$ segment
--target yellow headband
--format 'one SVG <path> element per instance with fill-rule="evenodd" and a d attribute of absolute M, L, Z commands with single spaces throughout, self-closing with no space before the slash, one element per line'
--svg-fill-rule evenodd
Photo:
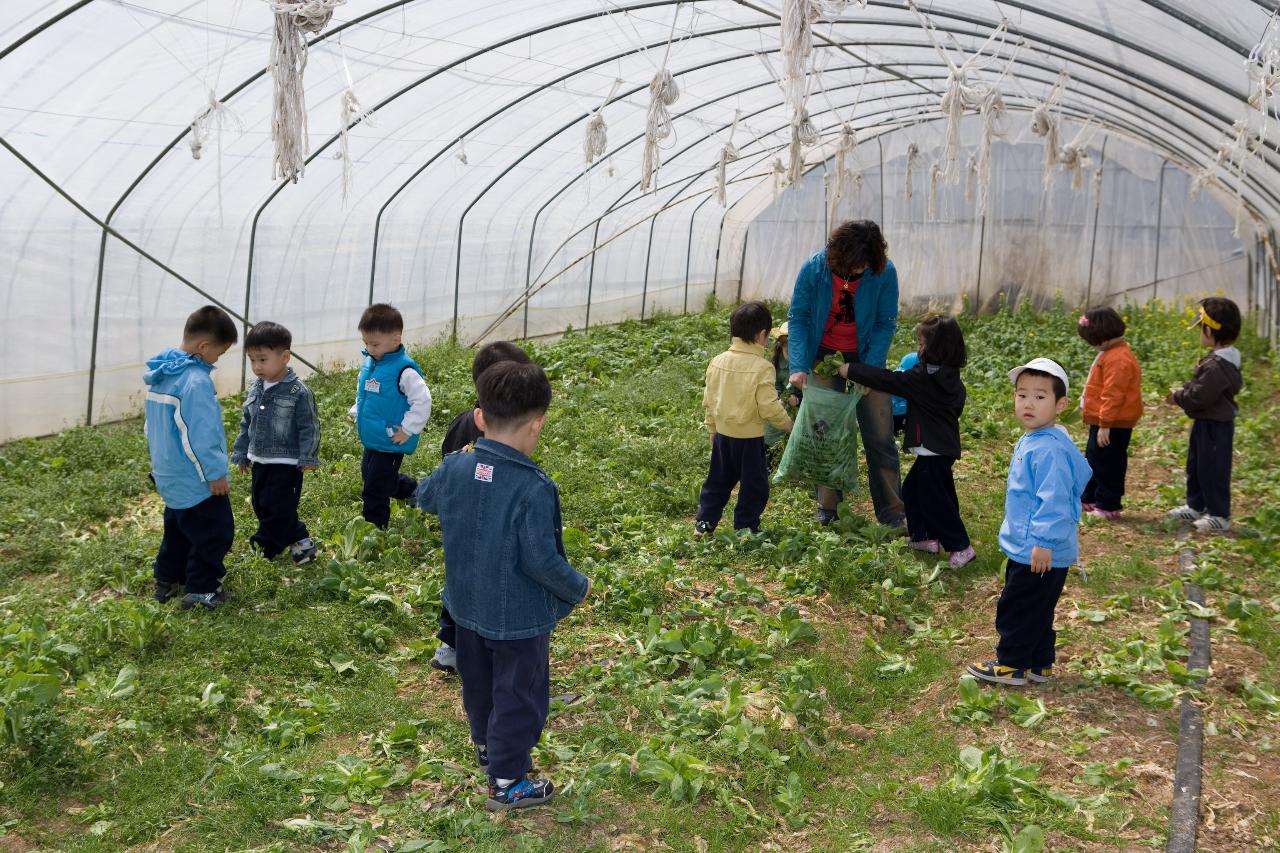
<path fill-rule="evenodd" d="M 1199 311 L 1199 315 L 1195 322 L 1189 328 L 1193 328 L 1197 325 L 1202 324 L 1215 331 L 1221 330 L 1222 324 L 1211 317 L 1207 314 L 1204 307 L 1200 306 Z"/>

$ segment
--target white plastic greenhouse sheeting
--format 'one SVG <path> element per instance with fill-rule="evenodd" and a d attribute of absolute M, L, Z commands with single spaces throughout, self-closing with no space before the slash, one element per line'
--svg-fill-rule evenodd
<path fill-rule="evenodd" d="M 1043 202 L 1036 146 L 1027 140 L 1028 113 L 1048 92 L 1061 69 L 1072 75 L 1061 105 L 1065 142 L 1085 116 L 1100 126 L 1091 147 L 1108 140 L 1093 293 L 1169 296 L 1214 288 L 1250 295 L 1271 331 L 1275 322 L 1271 257 L 1259 247 L 1280 215 L 1280 122 L 1273 118 L 1242 182 L 1219 169 L 1225 186 L 1188 202 L 1188 173 L 1207 161 L 1246 107 L 1250 84 L 1244 60 L 1266 30 L 1271 10 L 1260 2 L 1151 0 L 922 3 L 950 48 L 972 52 L 1007 17 L 1010 35 L 994 49 L 1001 59 L 977 76 L 992 83 L 1015 48 L 1018 60 L 998 82 L 1008 107 L 1009 142 L 997 145 L 986 228 L 958 187 L 943 188 L 936 221 L 924 215 L 928 164 L 938 158 L 939 104 L 948 73 L 910 10 L 897 0 L 854 2 L 816 26 L 809 108 L 823 141 L 805 154 L 811 176 L 775 203 L 770 163 L 785 152 L 789 119 L 777 82 L 781 0 L 348 0 L 312 44 L 305 78 L 313 159 L 297 185 L 271 181 L 271 9 L 261 0 L 6 0 L 0 31 L 0 275 L 5 287 L 0 345 L 0 441 L 138 412 L 142 360 L 176 341 L 184 315 L 212 297 L 248 320 L 276 319 L 293 329 L 297 356 L 314 364 L 352 363 L 359 351 L 354 321 L 370 298 L 402 307 L 414 342 L 456 330 L 460 337 L 535 335 L 700 305 L 707 292 L 785 295 L 795 261 L 821 242 L 821 174 L 843 121 L 857 126 L 864 159 L 883 133 L 885 198 L 881 214 L 878 147 L 861 197 L 845 199 L 841 212 L 884 218 L 909 298 L 953 303 L 961 292 L 983 301 L 998 290 L 1038 298 L 1079 295 L 1093 215 L 1091 188 L 1075 194 L 1064 177 Z M 682 90 L 655 191 L 638 193 L 648 83 L 664 56 Z M 350 129 L 355 191 L 344 205 L 335 142 L 347 77 L 372 118 Z M 585 121 L 619 80 L 619 97 L 605 109 L 610 155 L 586 169 L 581 156 Z M 193 160 L 187 130 L 212 95 L 225 105 L 226 118 Z M 728 213 L 712 198 L 717 158 L 737 114 L 739 160 L 729 167 Z M 926 155 L 910 210 L 902 202 L 902 152 L 909 137 Z M 1159 284 L 1154 284 L 1155 188 L 1165 161 Z M 234 349 L 215 374 L 225 392 L 241 388 L 243 363 Z M 1230 239 L 1238 186 L 1246 217 L 1241 240 Z"/>

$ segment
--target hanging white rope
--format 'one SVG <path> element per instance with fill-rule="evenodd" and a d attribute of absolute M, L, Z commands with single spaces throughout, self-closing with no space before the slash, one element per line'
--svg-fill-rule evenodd
<path fill-rule="evenodd" d="M 941 167 L 936 162 L 930 166 L 927 202 L 927 215 L 930 220 L 936 219 L 937 215 L 938 199 L 938 190 L 939 178 L 941 174 Z"/>
<path fill-rule="evenodd" d="M 1069 78 L 1064 70 L 1058 74 L 1057 80 L 1047 96 L 1032 112 L 1031 131 L 1043 139 L 1044 152 L 1042 178 L 1043 187 L 1046 191 L 1052 186 L 1059 153 L 1058 143 L 1059 119 L 1053 112 L 1064 92 Z"/>
<path fill-rule="evenodd" d="M 1084 170 L 1092 166 L 1092 161 L 1087 152 L 1088 142 L 1096 128 L 1091 120 L 1084 123 L 1070 142 L 1061 149 L 1057 158 L 1062 168 L 1070 173 L 1072 177 L 1071 185 L 1073 190 L 1080 191 L 1083 187 Z"/>
<path fill-rule="evenodd" d="M 239 132 L 243 132 L 243 124 L 236 114 L 224 103 L 219 100 L 211 88 L 207 93 L 207 103 L 195 116 L 192 122 L 188 141 L 193 159 L 197 160 L 201 159 L 203 148 L 212 133 L 216 134 L 217 162 L 217 198 L 220 223 L 223 215 L 223 203 L 222 186 L 223 182 L 222 137 L 223 130 L 229 127 Z"/>
<path fill-rule="evenodd" d="M 964 198 L 966 203 L 972 202 L 975 178 L 977 173 L 977 161 L 975 156 L 971 155 L 967 159 Z"/>
<path fill-rule="evenodd" d="M 856 131 L 848 122 L 841 124 L 841 130 L 835 156 L 835 169 L 833 178 L 831 183 L 829 221 L 835 221 L 838 208 L 849 189 L 855 183 L 854 170 L 849 161 L 855 156 L 857 142 Z M 856 182 L 860 191 L 861 179 L 861 169 L 856 171 Z"/>
<path fill-rule="evenodd" d="M 661 66 L 655 74 L 649 85 L 650 100 L 646 117 L 645 141 L 643 150 L 640 189 L 643 193 L 648 191 L 660 166 L 659 143 L 671 137 L 674 131 L 669 109 L 679 97 L 679 88 L 674 78 L 666 66 L 669 57 L 681 6 L 678 2 L 674 10 L 671 30 Z"/>
<path fill-rule="evenodd" d="M 975 166 L 975 176 L 979 191 L 978 212 L 982 214 L 986 213 L 989 195 L 991 172 L 991 157 L 994 140 L 1005 137 L 1003 123 L 1006 107 L 998 88 L 993 87 L 988 93 L 980 109 L 982 132 L 979 142 Z"/>
<path fill-rule="evenodd" d="M 983 54 L 998 38 L 1002 43 L 1008 27 L 1008 20 L 1003 20 L 976 52 L 957 63 L 942 45 L 931 22 L 916 6 L 913 0 L 906 0 L 907 7 L 916 15 L 924 32 L 949 69 L 947 84 L 941 100 L 941 108 L 947 119 L 943 143 L 942 164 L 943 175 L 952 183 L 959 183 L 960 122 L 965 111 L 980 111 L 995 97 L 999 98 L 998 85 L 971 78 L 972 73 L 987 67 L 996 57 Z M 1012 57 L 1005 70 L 1013 63 Z"/>
<path fill-rule="evenodd" d="M 727 207 L 727 164 L 739 158 L 739 152 L 734 144 L 733 139 L 740 116 L 740 111 L 735 110 L 735 117 L 729 131 L 729 136 L 722 146 L 717 167 L 717 175 L 716 198 L 721 207 Z"/>
<path fill-rule="evenodd" d="M 1277 23 L 1278 9 L 1271 16 L 1258 43 L 1253 47 L 1245 63 L 1250 83 L 1250 94 L 1246 104 L 1261 115 L 1259 137 L 1264 141 L 1268 132 L 1274 97 L 1280 78 L 1280 27 Z M 1275 147 L 1280 152 L 1280 142 Z"/>
<path fill-rule="evenodd" d="M 274 32 L 269 61 L 273 82 L 272 138 L 275 146 L 272 174 L 273 179 L 285 179 L 296 183 L 303 173 L 309 148 L 303 75 L 307 61 L 306 33 L 317 34 L 328 24 L 335 8 L 346 0 L 266 0 L 275 16 Z"/>
<path fill-rule="evenodd" d="M 920 153 L 919 146 L 914 142 L 910 142 L 907 148 L 907 157 L 905 173 L 905 194 L 906 200 L 910 201 L 913 197 L 914 191 L 914 175 L 915 169 L 920 159 Z"/>
<path fill-rule="evenodd" d="M 456 159 L 463 165 L 468 165 L 468 159 L 465 136 L 459 138 L 458 143 L 458 149 L 455 155 Z"/>
<path fill-rule="evenodd" d="M 775 200 L 786 184 L 787 169 L 780 158 L 775 158 L 771 168 L 773 179 L 773 195 Z"/>
<path fill-rule="evenodd" d="M 342 162 L 342 203 L 345 208 L 353 183 L 353 170 L 349 145 L 349 131 L 356 125 L 368 121 L 369 113 L 364 110 L 356 93 L 355 88 L 346 59 L 345 52 L 339 44 L 342 67 L 347 84 L 340 100 L 340 116 L 339 145 L 334 156 Z"/>
<path fill-rule="evenodd" d="M 791 183 L 795 183 L 802 177 L 804 169 L 804 147 L 811 147 L 817 144 L 820 138 L 817 129 L 811 120 L 807 108 L 802 105 L 798 112 L 794 115 L 791 127 L 790 143 L 788 148 L 789 156 L 789 179 Z"/>
<path fill-rule="evenodd" d="M 790 116 L 789 172 L 791 183 L 798 181 L 803 174 L 804 162 L 803 147 L 816 145 L 820 137 L 809 116 L 806 105 L 809 91 L 809 71 L 813 48 L 813 25 L 824 16 L 838 16 L 849 4 L 850 0 L 783 0 L 780 33 L 780 47 L 783 63 L 783 71 L 780 83 Z M 865 8 L 865 0 L 860 0 L 861 5 Z"/>
<path fill-rule="evenodd" d="M 614 98 L 623 81 L 619 78 L 615 78 L 613 85 L 600 107 L 591 113 L 586 125 L 584 144 L 584 157 L 586 165 L 590 165 L 596 160 L 604 156 L 607 150 L 607 127 L 603 115 L 603 111 Z"/>

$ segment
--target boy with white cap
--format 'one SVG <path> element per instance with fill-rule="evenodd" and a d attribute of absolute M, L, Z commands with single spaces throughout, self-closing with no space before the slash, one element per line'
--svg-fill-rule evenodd
<path fill-rule="evenodd" d="M 995 660 L 971 663 L 965 671 L 976 678 L 1000 684 L 1025 685 L 1028 681 L 1049 682 L 1055 655 L 1054 611 L 1066 580 L 1067 570 L 1078 558 L 1077 530 L 1081 514 L 1081 495 L 1093 472 L 1063 426 L 1054 423 L 1066 407 L 1069 381 L 1063 366 L 1048 358 L 1036 358 L 1008 373 L 1015 387 L 1015 412 L 1025 431 L 1015 447 L 1008 474 L 1005 515 L 999 534 L 999 544 L 1007 559 L 1005 585 L 997 605 L 996 626 L 1000 638 Z"/>

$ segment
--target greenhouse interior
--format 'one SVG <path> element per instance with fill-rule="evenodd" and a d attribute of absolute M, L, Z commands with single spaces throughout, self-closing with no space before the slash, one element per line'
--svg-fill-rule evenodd
<path fill-rule="evenodd" d="M 7 0 L 0 38 L 0 265 L 7 284 L 0 343 L 0 457 L 6 518 L 0 530 L 1 679 L 0 829 L 13 849 L 758 850 L 1194 850 L 1247 850 L 1280 849 L 1280 529 L 1273 478 L 1278 390 L 1269 365 L 1280 336 L 1280 6 L 1269 0 L 498 0 Z M 565 493 L 564 552 L 603 592 L 552 641 L 552 722 L 533 758 L 565 779 L 551 817 L 481 822 L 461 704 L 428 669 L 444 573 L 436 522 L 396 503 L 390 530 L 359 527 L 360 443 L 348 417 L 362 360 L 362 311 L 393 304 L 435 401 L 423 448 L 472 403 L 471 350 L 494 341 L 517 341 L 545 368 L 556 392 L 537 457 Z M 707 455 L 701 402 L 708 361 L 728 345 L 732 307 L 763 302 L 776 338 L 804 266 L 843 223 L 877 223 L 896 274 L 898 319 L 888 367 L 917 346 L 916 319 L 956 316 L 969 340 L 959 504 L 973 503 L 977 569 L 941 573 L 870 527 L 881 507 L 818 529 L 809 491 L 774 489 L 760 541 L 693 526 Z M 315 389 L 326 442 L 305 494 L 325 570 L 271 570 L 239 528 L 228 572 L 247 627 L 191 628 L 150 602 L 151 562 L 161 523 L 142 429 L 149 358 L 180 342 L 187 315 L 209 304 L 231 316 L 238 336 L 211 372 L 231 443 L 256 371 L 242 342 L 260 320 L 288 326 L 290 367 Z M 1125 516 L 1150 520 L 1140 531 L 1081 520 L 1082 586 L 1073 574 L 1057 610 L 1058 636 L 1081 648 L 1046 700 L 954 680 L 971 635 L 989 640 L 1005 564 L 997 540 L 1016 425 L 1006 373 L 1037 354 L 1065 364 L 1068 427 L 1084 449 L 1080 396 L 1092 362 L 1083 312 L 1108 307 L 1123 315 L 1145 375 Z M 1232 300 L 1243 318 L 1231 535 L 1205 540 L 1164 515 L 1182 497 L 1188 423 L 1164 395 L 1193 375 L 1206 297 Z M 267 649 L 253 666 L 221 650 L 207 669 L 191 665 L 206 643 L 234 644 L 240 630 Z M 338 609 L 274 631 L 266 625 L 310 596 Z M 253 524 L 247 476 L 230 472 L 237 525 Z M 1122 663 L 1123 642 L 1154 644 L 1155 652 Z M 400 707 L 412 672 L 420 714 Z M 1179 720 L 1195 712 L 1194 758 Z M 275 660 L 282 677 L 245 675 Z M 1194 643 L 1212 635 L 1212 666 Z M 1090 532 L 1106 543 L 1089 564 Z"/>

